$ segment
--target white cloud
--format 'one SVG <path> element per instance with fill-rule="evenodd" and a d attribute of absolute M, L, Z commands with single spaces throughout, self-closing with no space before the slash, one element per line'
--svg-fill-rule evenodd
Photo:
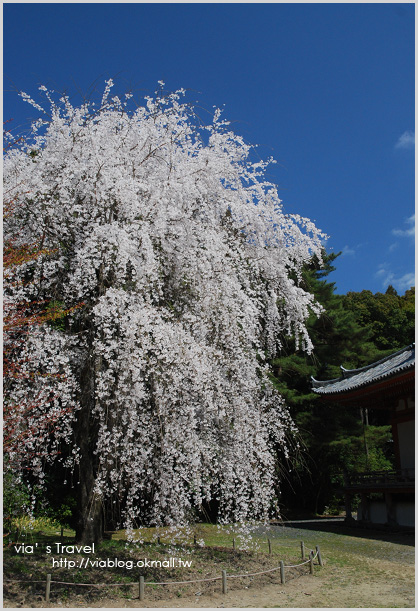
<path fill-rule="evenodd" d="M 347 255 L 354 256 L 355 254 L 355 249 L 353 248 L 351 248 L 347 245 L 346 244 L 342 250 L 342 255 Z"/>
<path fill-rule="evenodd" d="M 406 229 L 402 230 L 403 229 L 393 229 L 392 232 L 395 235 L 403 237 L 415 237 L 415 214 L 413 214 L 413 215 L 405 220 L 406 224 L 410 226 Z"/>
<path fill-rule="evenodd" d="M 346 244 L 342 249 L 341 252 L 343 256 L 348 256 L 355 257 L 362 249 L 368 245 L 367 242 L 361 242 L 350 246 Z"/>
<path fill-rule="evenodd" d="M 382 283 L 381 286 L 386 289 L 390 284 L 401 294 L 413 286 L 415 286 L 415 272 L 407 273 L 400 277 L 396 277 L 394 273 L 388 269 L 387 270 L 384 263 L 376 273 L 376 276 L 381 278 Z"/>
<path fill-rule="evenodd" d="M 394 285 L 397 290 L 401 293 L 415 285 L 415 274 L 413 271 L 412 273 L 408 273 L 397 279 L 395 279 L 395 283 Z"/>
<path fill-rule="evenodd" d="M 413 149 L 415 146 L 415 133 L 411 131 L 408 130 L 403 133 L 399 138 L 395 145 L 395 148 L 400 149 Z"/>
<path fill-rule="evenodd" d="M 394 275 L 390 270 L 386 269 L 384 265 L 381 265 L 379 269 L 376 273 L 376 277 L 380 277 L 382 280 L 382 286 L 385 286 L 391 283 L 391 281 L 394 276 Z"/>

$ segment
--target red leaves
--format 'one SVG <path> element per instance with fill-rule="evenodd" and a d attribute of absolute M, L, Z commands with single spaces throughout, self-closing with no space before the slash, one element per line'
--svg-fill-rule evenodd
<path fill-rule="evenodd" d="M 59 382 L 65 380 L 65 373 L 38 370 L 25 350 L 27 339 L 36 328 L 62 320 L 85 304 L 81 303 L 66 309 L 61 303 L 36 300 L 21 302 L 14 301 L 11 297 L 16 289 L 23 286 L 19 269 L 23 266 L 47 256 L 56 251 L 42 247 L 44 239 L 27 245 L 14 238 L 8 240 L 4 247 L 4 278 L 5 292 L 3 326 L 4 341 L 3 346 L 4 401 L 3 414 L 4 431 L 3 442 L 4 452 L 8 455 L 10 467 L 17 469 L 26 468 L 34 458 L 51 458 L 60 453 L 48 443 L 48 439 L 56 433 L 63 419 L 74 411 L 74 407 L 70 407 L 60 404 Z M 13 391 L 19 383 L 27 383 L 25 393 L 17 402 Z M 7 215 L 13 214 L 14 207 L 9 205 Z M 44 384 L 49 379 L 51 384 Z"/>

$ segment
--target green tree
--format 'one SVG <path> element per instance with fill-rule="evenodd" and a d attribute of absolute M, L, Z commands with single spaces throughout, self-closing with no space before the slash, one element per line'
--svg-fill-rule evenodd
<path fill-rule="evenodd" d="M 370 337 L 377 349 L 389 353 L 399 350 L 413 342 L 415 333 L 414 308 L 415 289 L 413 287 L 406 292 L 404 296 L 399 296 L 393 287 L 389 286 L 385 294 L 378 292 L 374 294 L 367 289 L 360 292 L 349 292 L 343 299 L 344 308 L 352 312 L 357 322 L 363 327 L 369 329 Z"/>
<path fill-rule="evenodd" d="M 311 389 L 310 376 L 323 380 L 340 377 L 340 365 L 348 369 L 355 369 L 371 363 L 403 346 L 397 342 L 389 349 L 393 328 L 399 329 L 400 319 L 406 327 L 414 314 L 414 289 L 410 290 L 404 297 L 399 297 L 392 288 L 386 295 L 376 297 L 368 290 L 346 296 L 335 294 L 335 283 L 328 281 L 328 276 L 335 268 L 333 264 L 338 254 L 324 254 L 322 265 L 316 260 L 303 269 L 302 282 L 304 287 L 312 293 L 325 309 L 319 318 L 312 316 L 308 323 L 308 329 L 315 348 L 314 355 L 293 351 L 291 342 L 283 340 L 281 355 L 272 362 L 274 382 L 289 406 L 291 414 L 299 430 L 301 451 L 287 480 L 282 487 L 282 501 L 289 510 L 298 509 L 305 512 L 321 512 L 326 505 L 337 504 L 336 488 L 342 482 L 341 474 L 345 468 L 356 471 L 390 468 L 393 464 L 392 445 L 390 441 L 390 427 L 380 422 L 377 415 L 370 415 L 370 425 L 364 430 L 360 411 L 324 403 Z M 389 328 L 389 333 L 385 337 L 385 328 Z M 394 321 L 386 320 L 394 316 Z"/>

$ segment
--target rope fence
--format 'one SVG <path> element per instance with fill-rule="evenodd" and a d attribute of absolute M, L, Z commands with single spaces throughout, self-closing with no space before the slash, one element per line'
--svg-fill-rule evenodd
<path fill-rule="evenodd" d="M 227 579 L 246 578 L 253 577 L 278 571 L 280 571 L 281 583 L 285 585 L 285 569 L 296 568 L 309 564 L 310 570 L 310 574 L 314 574 L 314 560 L 318 559 L 319 566 L 323 567 L 323 562 L 319 546 L 316 546 L 316 553 L 312 550 L 310 550 L 308 559 L 298 564 L 286 565 L 281 560 L 279 566 L 257 572 L 232 575 L 223 570 L 221 576 L 216 577 L 181 581 L 157 582 L 145 582 L 144 576 L 139 576 L 139 582 L 123 583 L 105 583 L 99 584 L 89 583 L 67 582 L 52 580 L 52 575 L 47 573 L 46 580 L 3 580 L 3 583 L 29 583 L 33 584 L 40 583 L 45 583 L 45 602 L 50 603 L 51 584 L 97 588 L 100 587 L 121 587 L 134 586 L 139 588 L 139 600 L 143 601 L 145 597 L 145 586 L 157 586 L 180 585 L 196 583 L 222 581 L 222 593 L 226 595 L 228 587 L 227 584 Z M 301 542 L 302 559 L 305 559 L 305 547 L 304 542 Z M 268 538 L 269 552 L 271 555 L 271 542 Z M 233 543 L 233 549 L 235 549 L 235 540 Z"/>

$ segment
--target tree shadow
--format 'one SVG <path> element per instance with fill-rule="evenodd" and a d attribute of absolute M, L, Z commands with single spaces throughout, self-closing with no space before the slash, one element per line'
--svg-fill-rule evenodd
<path fill-rule="evenodd" d="M 415 546 L 415 532 L 414 528 L 400 527 L 381 525 L 375 525 L 363 524 L 353 521 L 351 524 L 346 522 L 344 518 L 314 518 L 316 519 L 298 520 L 293 520 L 287 521 L 274 525 L 278 528 L 284 528 L 328 532 L 334 534 L 384 541 L 410 546 Z"/>

